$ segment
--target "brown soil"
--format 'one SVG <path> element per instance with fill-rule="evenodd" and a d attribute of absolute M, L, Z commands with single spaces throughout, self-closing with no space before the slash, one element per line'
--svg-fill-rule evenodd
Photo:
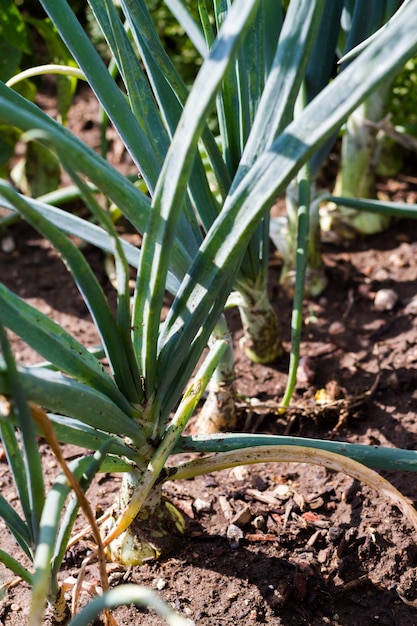
<path fill-rule="evenodd" d="M 109 563 L 112 586 L 125 581 L 149 585 L 182 614 L 200 626 L 224 626 L 254 624 L 286 625 L 412 626 L 417 623 L 417 610 L 402 601 L 396 590 L 417 572 L 417 547 L 412 526 L 384 497 L 346 476 L 304 464 L 267 464 L 225 471 L 188 481 L 168 483 L 165 492 L 187 517 L 188 527 L 173 553 L 154 563 L 127 570 Z M 237 389 L 242 398 L 257 398 L 258 404 L 240 401 L 238 430 L 257 433 L 288 434 L 412 449 L 417 447 L 416 409 L 417 351 L 416 333 L 417 223 L 401 220 L 384 234 L 324 248 L 324 259 L 330 283 L 320 299 L 306 301 L 302 354 L 307 361 L 305 382 L 298 386 L 291 411 L 280 417 L 273 405 L 281 400 L 286 381 L 286 363 L 254 366 L 239 351 L 240 326 L 236 313 L 229 316 L 236 343 Z M 0 252 L 0 280 L 90 346 L 98 341 L 84 306 L 65 269 L 50 245 L 21 222 L 8 230 L 16 246 L 12 253 Z M 26 584 L 20 583 L 7 587 L 0 605 L 0 623 L 6 626 L 24 626 L 31 594 Z M 271 297 L 281 322 L 285 349 L 289 350 L 290 302 L 278 285 L 279 265 L 271 258 Z M 100 514 L 114 502 L 120 478 L 105 475 L 97 480 L 91 491 L 91 499 Z M 133 607 L 121 607 L 113 612 L 119 626 L 134 624 L 157 626 L 163 622 L 153 613 Z M 61 573 L 62 580 L 76 576 L 91 544 L 83 539 L 69 550 Z M 415 200 L 417 187 L 412 170 L 397 181 L 380 182 L 392 196 Z M 417 475 L 385 472 L 385 476 L 411 500 L 416 500 Z M 71 121 L 89 131 L 96 126 L 89 99 L 84 106 L 79 99 Z M 391 311 L 377 311 L 373 301 L 375 293 L 382 288 L 394 289 L 399 300 Z M 114 295 L 106 276 L 101 253 L 89 247 L 85 251 L 111 299 Z M 2 495 L 10 500 L 15 497 L 5 459 L 0 460 Z M 52 480 L 59 470 L 56 461 L 44 443 L 40 442 L 47 476 Z M 13 342 L 18 361 L 34 361 L 37 357 L 17 339 Z M 321 408 L 314 399 L 316 392 L 324 388 L 335 403 Z M 15 544 L 1 525 L 1 548 L 16 553 Z M 87 568 L 86 578 L 94 589 L 99 577 L 96 563 Z M 239 540 L 230 538 L 233 524 L 242 530 Z M 0 573 L 3 582 L 11 582 L 14 577 L 3 568 Z M 65 454 L 68 459 L 77 454 L 76 448 L 66 447 Z"/>

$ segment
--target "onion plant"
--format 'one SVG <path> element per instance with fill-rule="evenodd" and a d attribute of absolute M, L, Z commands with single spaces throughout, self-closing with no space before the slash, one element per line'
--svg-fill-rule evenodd
<path fill-rule="evenodd" d="M 235 435 L 188 436 L 183 433 L 209 382 L 230 346 L 224 336 L 222 314 L 232 291 L 241 287 L 252 244 L 259 246 L 272 203 L 363 100 L 396 72 L 417 49 L 414 22 L 417 0 L 412 0 L 371 43 L 293 119 L 293 107 L 304 77 L 308 55 L 318 31 L 325 0 L 291 0 L 283 25 L 278 21 L 279 36 L 271 38 L 270 68 L 239 153 L 229 170 L 207 123 L 216 106 L 225 108 L 223 92 L 236 72 L 236 62 L 245 54 L 254 21 L 264 19 L 260 0 L 236 0 L 230 5 L 189 94 L 184 87 L 161 46 L 143 0 L 121 0 L 122 21 L 111 0 L 89 0 L 114 56 L 125 91 L 111 76 L 66 2 L 41 1 L 112 123 L 147 185 L 148 195 L 58 123 L 12 89 L 0 83 L 0 122 L 16 127 L 54 153 L 79 189 L 95 223 L 18 193 L 5 181 L 0 182 L 1 204 L 17 212 L 57 249 L 80 291 L 99 334 L 106 363 L 54 321 L 0 284 L 0 323 L 18 335 L 46 360 L 43 365 L 17 367 L 18 383 L 30 403 L 32 417 L 45 410 L 58 439 L 104 454 L 99 471 L 123 473 L 119 498 L 101 536 L 109 558 L 136 565 L 159 555 L 184 528 L 183 516 L 162 495 L 163 482 L 245 463 L 286 460 L 318 463 L 364 480 L 391 498 L 416 525 L 416 513 L 394 488 L 367 466 L 416 470 L 416 452 L 293 438 Z M 115 255 L 117 302 L 114 314 L 91 267 L 70 235 L 75 235 Z M 91 185 L 118 208 L 143 239 L 140 251 L 124 241 L 94 194 Z M 0 370 L 0 392 L 13 403 L 15 399 L 7 361 Z M 212 191 L 200 156 L 203 145 L 222 196 L 220 202 Z M 192 451 L 205 454 L 198 460 L 179 463 L 171 456 Z M 174 295 L 164 320 L 162 311 L 166 290 Z M 20 425 L 13 411 L 5 421 L 9 430 Z M 136 274 L 133 298 L 129 291 L 130 265 Z"/>
<path fill-rule="evenodd" d="M 387 114 L 387 104 L 394 76 L 381 84 L 348 118 L 342 138 L 341 162 L 333 195 L 351 198 L 375 198 L 375 183 L 379 150 L 378 125 Z M 344 30 L 346 41 L 345 53 L 352 49 L 372 34 L 385 23 L 402 4 L 402 0 L 386 0 L 377 3 L 357 2 L 350 12 L 345 6 L 345 24 L 351 22 L 351 28 Z M 390 222 L 386 215 L 361 211 L 356 212 L 346 206 L 339 206 L 335 212 L 329 214 L 333 227 L 345 236 L 352 237 L 355 233 L 370 234 L 384 230 Z"/>
<path fill-rule="evenodd" d="M 350 237 L 356 232 L 369 233 L 382 229 L 388 225 L 390 219 L 383 215 L 356 211 L 329 203 L 324 205 L 323 193 L 316 181 L 323 164 L 338 136 L 342 134 L 342 145 L 340 165 L 333 195 L 354 198 L 370 198 L 374 196 L 375 174 L 377 165 L 378 145 L 378 124 L 384 117 L 392 80 L 388 77 L 376 90 L 351 113 L 346 122 L 321 149 L 314 154 L 310 166 L 311 187 L 309 240 L 307 252 L 307 271 L 305 285 L 306 292 L 313 296 L 320 294 L 327 285 L 320 249 L 322 227 L 331 238 L 331 230 Z M 401 0 L 384 0 L 380 2 L 369 2 L 365 0 L 337 0 L 326 4 L 320 29 L 313 48 L 307 69 L 305 81 L 305 98 L 308 103 L 332 80 L 335 74 L 344 71 L 350 62 L 349 54 L 384 24 L 402 4 Z M 275 219 L 271 227 L 271 236 L 283 259 L 283 265 L 280 281 L 288 291 L 293 292 L 296 272 L 298 185 L 296 179 L 287 189 L 287 212 L 285 220 Z"/>
<path fill-rule="evenodd" d="M 286 38 L 290 26 L 295 24 L 292 14 L 284 24 L 281 3 L 268 0 L 259 4 L 233 65 L 226 74 L 217 97 L 217 122 L 219 127 L 220 143 L 228 181 L 233 181 L 246 147 L 249 161 L 255 157 L 258 147 L 247 145 L 248 139 L 273 61 L 273 55 L 279 37 Z M 268 296 L 269 226 L 268 213 L 262 220 L 248 245 L 235 286 L 236 290 L 232 301 L 238 306 L 243 324 L 243 336 L 241 345 L 245 353 L 255 362 L 271 362 L 282 354 L 282 350 L 278 322 Z M 306 17 L 305 32 L 301 31 L 301 23 L 292 37 L 300 42 L 299 55 L 296 59 L 295 67 L 298 77 L 293 84 L 293 92 L 282 92 L 281 99 L 287 98 L 285 109 L 287 116 L 290 112 L 297 84 L 300 80 L 315 31 L 314 19 L 319 20 L 319 13 L 313 9 Z M 209 50 L 226 15 L 230 3 L 224 0 L 217 0 L 213 3 L 215 29 L 211 25 L 208 3 L 200 0 L 199 7 L 202 24 Z M 282 76 L 289 75 L 284 71 Z"/>

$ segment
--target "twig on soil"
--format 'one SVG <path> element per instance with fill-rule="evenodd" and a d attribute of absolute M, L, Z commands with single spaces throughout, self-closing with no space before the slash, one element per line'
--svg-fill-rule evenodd
<path fill-rule="evenodd" d="M 283 408 L 290 419 L 290 423 L 300 415 L 308 417 L 314 416 L 315 417 L 330 410 L 339 409 L 340 415 L 338 422 L 334 428 L 333 432 L 337 431 L 340 427 L 349 411 L 367 402 L 374 394 L 378 386 L 380 379 L 379 371 L 371 387 L 366 391 L 348 398 L 337 399 L 315 404 L 298 403 L 289 407 L 283 407 L 280 403 L 273 400 L 261 401 L 256 398 L 244 398 L 241 395 L 237 401 L 238 408 L 246 410 L 251 416 L 256 415 L 260 415 L 260 411 L 272 413 L 279 415 Z"/>

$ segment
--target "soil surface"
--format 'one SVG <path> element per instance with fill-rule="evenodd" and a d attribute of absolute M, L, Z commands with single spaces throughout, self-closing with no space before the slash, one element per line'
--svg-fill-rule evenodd
<path fill-rule="evenodd" d="M 417 609 L 401 600 L 399 592 L 410 601 L 417 568 L 417 547 L 414 528 L 384 496 L 346 476 L 314 465 L 277 463 L 236 468 L 187 481 L 167 483 L 166 493 L 187 518 L 187 530 L 171 554 L 141 567 L 126 569 L 109 563 L 111 585 L 129 582 L 144 584 L 156 590 L 172 606 L 199 626 L 228 626 L 249 624 L 331 626 L 414 626 L 417 622 Z M 239 351 L 240 325 L 237 313 L 229 316 L 236 346 L 236 387 L 239 394 L 239 431 L 304 436 L 411 449 L 417 448 L 417 333 L 417 222 L 397 221 L 387 233 L 324 247 L 323 256 L 329 283 L 322 296 L 306 301 L 301 351 L 304 364 L 290 410 L 283 416 L 276 410 L 286 386 L 287 361 L 263 366 L 251 364 Z M 87 312 L 61 261 L 48 243 L 22 222 L 1 233 L 0 280 L 90 346 L 99 342 Z M 0 605 L 0 623 L 6 626 L 25 626 L 30 596 L 29 588 L 2 567 L 0 577 L 5 586 Z M 284 347 L 289 351 L 291 302 L 279 285 L 280 260 L 271 254 L 270 296 L 281 323 Z M 69 124 L 97 148 L 97 116 L 94 103 L 83 91 L 78 97 Z M 417 201 L 416 163 L 410 163 L 410 168 L 394 181 L 380 181 L 381 190 L 398 199 Z M 117 476 L 100 476 L 89 493 L 99 516 L 114 503 L 120 480 Z M 92 544 L 88 535 L 69 548 L 61 573 L 61 581 L 76 579 Z M 158 626 L 164 622 L 152 612 L 134 607 L 120 607 L 112 613 L 120 626 L 135 624 Z M 417 474 L 382 472 L 410 501 L 417 501 Z M 103 254 L 86 246 L 86 254 L 111 300 L 115 295 L 105 272 Z M 0 482 L 3 496 L 10 501 L 16 500 L 5 457 L 0 459 Z M 374 296 L 382 289 L 392 289 L 398 298 L 392 309 L 378 310 Z M 59 471 L 57 462 L 44 442 L 40 441 L 47 476 L 52 481 Z M 14 351 L 19 362 L 35 362 L 38 358 L 26 345 L 14 338 Z M 96 562 L 86 568 L 85 589 L 94 592 L 100 583 Z M 16 545 L 0 523 L 1 548 L 16 554 Z M 111 159 L 128 169 L 126 154 L 114 148 Z M 63 448 L 67 460 L 75 457 L 79 450 L 69 446 Z M 81 595 L 81 604 L 88 600 L 87 590 Z M 76 529 L 84 528 L 85 522 L 80 518 Z M 42 104 L 52 106 L 45 95 Z"/>

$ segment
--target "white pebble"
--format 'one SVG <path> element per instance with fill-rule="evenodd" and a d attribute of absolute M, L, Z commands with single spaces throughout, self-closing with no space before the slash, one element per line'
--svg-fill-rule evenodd
<path fill-rule="evenodd" d="M 243 533 L 241 529 L 237 526 L 234 524 L 232 524 L 228 526 L 227 531 L 227 538 L 232 548 L 237 548 L 240 542 L 243 537 Z"/>
<path fill-rule="evenodd" d="M 5 236 L 1 241 L 1 249 L 5 254 L 9 254 L 13 252 L 14 251 L 16 247 L 15 240 L 10 236 Z"/>
<path fill-rule="evenodd" d="M 388 311 L 392 310 L 395 306 L 398 300 L 398 294 L 394 290 L 390 289 L 381 289 L 375 294 L 374 303 L 375 308 L 379 311 Z"/>
<path fill-rule="evenodd" d="M 292 497 L 293 493 L 289 486 L 284 484 L 280 484 L 274 489 L 273 494 L 278 498 L 282 500 L 286 500 Z"/>
<path fill-rule="evenodd" d="M 193 503 L 194 511 L 195 509 L 196 513 L 207 512 L 211 510 L 211 504 L 209 501 L 201 499 L 202 498 L 197 498 Z"/>

